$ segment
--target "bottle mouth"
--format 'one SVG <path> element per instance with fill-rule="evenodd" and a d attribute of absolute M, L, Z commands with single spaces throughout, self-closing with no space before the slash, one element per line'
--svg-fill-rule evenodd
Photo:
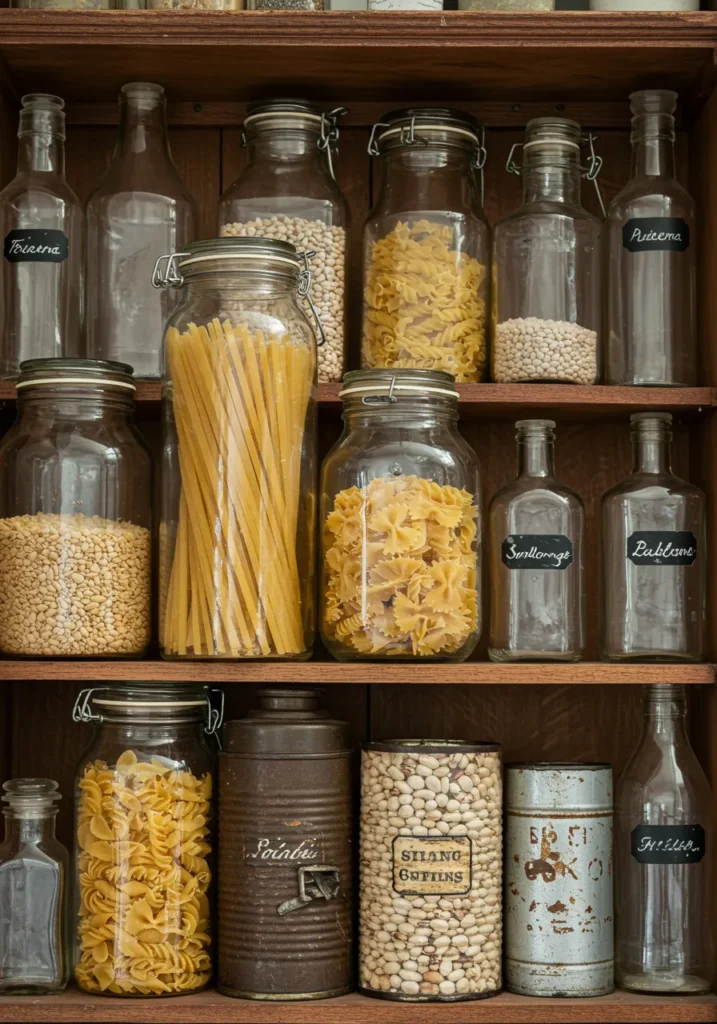
<path fill-rule="evenodd" d="M 165 102 L 165 90 L 160 84 L 148 82 L 131 82 L 123 85 L 120 89 L 119 102 L 131 102 L 136 108 L 149 110 L 153 109 Z"/>
<path fill-rule="evenodd" d="M 556 422 L 551 420 L 543 419 L 527 419 L 515 422 L 516 434 L 516 439 L 521 440 L 528 439 L 532 437 L 554 439 L 554 433 L 556 426 Z"/>
<path fill-rule="evenodd" d="M 631 113 L 636 117 L 643 115 L 663 114 L 672 116 L 675 112 L 679 93 L 671 90 L 655 89 L 653 90 L 638 90 L 629 95 Z"/>
<path fill-rule="evenodd" d="M 52 94 L 33 93 L 22 96 L 18 132 L 18 139 L 28 134 L 50 135 L 65 141 L 65 116 L 64 111 L 65 103 L 63 99 Z"/>
<path fill-rule="evenodd" d="M 53 780 L 41 778 L 19 778 L 6 781 L 2 787 L 5 792 L 2 798 L 2 802 L 8 805 L 2 809 L 6 817 L 21 819 L 46 817 L 57 813 L 56 803 L 63 798 L 58 789 L 58 783 Z"/>
<path fill-rule="evenodd" d="M 664 412 L 634 413 L 630 418 L 632 438 L 646 437 L 657 438 L 672 437 L 672 415 Z"/>

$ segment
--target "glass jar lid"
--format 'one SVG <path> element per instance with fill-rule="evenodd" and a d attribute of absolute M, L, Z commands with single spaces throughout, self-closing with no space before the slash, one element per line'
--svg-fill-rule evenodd
<path fill-rule="evenodd" d="M 35 386 L 43 385 L 66 386 L 113 387 L 133 393 L 136 389 L 133 380 L 133 368 L 128 364 L 115 361 L 62 357 L 25 360 L 20 365 L 20 375 L 16 386 L 18 391 Z"/>
<path fill-rule="evenodd" d="M 382 404 L 395 402 L 402 396 L 421 397 L 440 396 L 452 399 L 456 404 L 459 396 L 453 375 L 445 371 L 412 369 L 386 369 L 382 368 L 351 371 L 345 374 L 340 396 L 343 400 L 350 396 L 360 397 L 364 404 Z"/>
<path fill-rule="evenodd" d="M 419 754 L 463 754 L 501 752 L 500 744 L 490 741 L 471 741 L 440 739 L 389 739 L 382 741 L 373 741 L 365 744 L 362 749 L 367 750 L 396 753 Z"/>
<path fill-rule="evenodd" d="M 326 116 L 319 105 L 313 102 L 299 99 L 276 99 L 255 101 L 249 104 L 244 122 L 244 129 L 260 126 L 266 126 L 279 129 L 290 129 L 294 128 L 313 129 L 319 134 L 322 118 Z"/>
<path fill-rule="evenodd" d="M 389 112 L 372 129 L 368 148 L 370 155 L 376 155 L 390 148 L 406 146 L 453 145 L 473 150 L 482 157 L 477 161 L 480 167 L 484 161 L 483 128 L 473 116 L 465 112 L 448 108 L 407 108 Z"/>
<path fill-rule="evenodd" d="M 52 816 L 57 813 L 56 803 L 62 799 L 57 781 L 43 778 L 16 778 L 4 782 L 2 787 L 4 791 L 2 802 L 8 805 L 2 809 L 6 817 L 22 819 L 34 819 Z"/>
<path fill-rule="evenodd" d="M 142 684 L 83 689 L 77 697 L 72 714 L 73 721 L 100 724 L 106 720 L 129 719 L 134 721 L 159 719 L 184 720 L 200 719 L 206 716 L 205 733 L 215 734 L 223 724 L 224 696 L 222 691 L 194 685 L 154 686 Z"/>
<path fill-rule="evenodd" d="M 224 272 L 235 273 L 243 269 L 250 271 L 259 269 L 276 275 L 297 278 L 313 254 L 299 253 L 293 244 L 281 240 L 257 237 L 222 237 L 195 241 L 188 244 L 184 252 L 160 256 L 155 265 L 152 284 L 156 287 L 180 287 L 187 276 L 210 269 L 214 272 Z"/>

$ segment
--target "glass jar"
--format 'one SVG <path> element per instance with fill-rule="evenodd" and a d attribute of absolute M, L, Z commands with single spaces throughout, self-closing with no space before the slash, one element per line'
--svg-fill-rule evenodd
<path fill-rule="evenodd" d="M 335 180 L 333 162 L 338 150 L 338 119 L 345 111 L 342 107 L 326 113 L 316 104 L 300 100 L 275 100 L 251 103 L 244 123 L 243 142 L 247 149 L 248 161 L 245 169 L 222 197 L 219 206 L 219 235 L 275 238 L 291 243 L 300 251 L 312 251 L 312 296 L 320 317 L 325 341 L 318 349 L 318 382 L 340 381 L 344 372 L 345 356 L 345 276 L 348 205 Z M 279 8 L 307 6 L 303 0 L 292 5 L 286 0 L 266 5 Z"/>
<path fill-rule="evenodd" d="M 326 458 L 322 468 L 320 521 L 323 527 L 321 610 L 321 633 L 328 651 L 340 660 L 389 658 L 465 660 L 475 648 L 481 629 L 480 584 L 480 483 L 477 457 L 458 432 L 457 394 L 450 375 L 441 371 L 377 370 L 347 373 L 342 391 L 344 432 Z"/>
<path fill-rule="evenodd" d="M 0 650 L 3 654 L 36 657 L 110 657 L 143 655 L 151 638 L 151 456 L 133 421 L 135 388 L 128 365 L 91 360 L 53 359 L 27 361 L 21 365 L 16 422 L 0 442 Z"/>
<path fill-rule="evenodd" d="M 79 762 L 76 781 L 75 848 L 77 934 L 74 978 L 81 989 L 89 993 L 126 996 L 179 995 L 205 988 L 212 976 L 210 917 L 213 843 L 212 828 L 216 743 L 208 739 L 222 726 L 223 702 L 215 709 L 207 689 L 197 686 L 154 687 L 144 684 L 81 691 L 73 711 L 73 721 L 94 723 L 93 740 Z"/>
<path fill-rule="evenodd" d="M 693 386 L 696 373 L 696 280 L 695 257 L 696 231 L 694 200 L 676 180 L 674 148 L 676 93 L 668 90 L 646 90 L 631 94 L 632 128 L 632 179 L 611 203 L 607 218 L 609 268 L 607 344 L 605 375 L 607 384 L 630 385 Z"/>
<path fill-rule="evenodd" d="M 182 288 L 181 298 L 169 321 L 165 339 L 164 413 L 165 421 L 160 539 L 160 641 L 163 656 L 203 658 L 306 658 L 311 652 L 314 630 L 314 538 L 316 497 L 315 426 L 316 343 L 312 329 L 298 301 L 310 288 L 310 274 L 292 244 L 265 239 L 225 238 L 191 243 L 184 254 L 168 257 L 164 270 L 157 268 L 155 283 Z"/>
<path fill-rule="evenodd" d="M 482 207 L 481 189 L 476 174 L 486 160 L 481 128 L 472 116 L 456 110 L 416 108 L 391 112 L 373 128 L 368 153 L 383 156 L 380 195 L 364 226 L 364 273 L 363 284 L 362 367 L 416 368 L 448 371 L 459 382 L 482 381 L 486 363 L 486 323 L 488 296 L 489 229 Z"/>
<path fill-rule="evenodd" d="M 710 992 L 714 975 L 712 895 L 713 835 L 713 803 L 708 781 L 687 736 L 685 687 L 660 684 L 646 687 L 643 732 L 638 746 L 621 774 L 616 799 L 615 876 L 616 890 L 616 981 L 621 988 L 656 995 L 686 995 Z"/>
<path fill-rule="evenodd" d="M 65 178 L 65 125 L 64 100 L 44 93 L 23 96 L 19 122 L 17 175 L 0 193 L 0 236 L 4 241 L 3 271 L 0 280 L 0 306 L 3 326 L 0 345 L 0 379 L 16 379 L 21 361 L 30 359 L 80 355 L 83 309 L 83 244 L 84 218 L 81 204 Z"/>
<path fill-rule="evenodd" d="M 69 980 L 70 968 L 67 904 L 69 853 L 55 838 L 56 803 L 61 799 L 57 783 L 47 779 L 22 778 L 3 783 L 4 794 L 5 837 L 0 847 L 0 995 L 38 995 L 56 993 L 63 990 Z"/>
<path fill-rule="evenodd" d="M 562 118 L 545 117 L 532 120 L 527 124 L 523 146 L 523 203 L 495 226 L 493 248 L 493 304 L 492 377 L 495 382 L 541 382 L 595 384 L 599 376 L 598 348 L 601 330 L 601 222 L 580 205 L 581 174 L 580 151 L 586 140 L 578 123 Z M 593 160 L 586 176 L 594 181 L 601 163 L 592 150 L 592 137 L 588 137 Z M 522 173 L 512 160 L 512 149 L 506 166 L 510 173 Z"/>
<path fill-rule="evenodd" d="M 161 372 L 161 343 L 163 327 L 176 296 L 171 291 L 160 292 L 152 287 L 152 273 L 156 260 L 163 253 L 181 251 L 195 236 L 196 211 L 194 201 L 182 182 L 170 154 L 166 124 L 166 101 L 163 87 L 151 83 L 136 82 L 124 85 L 120 93 L 121 117 L 117 144 L 110 166 L 87 204 L 87 347 L 90 357 L 117 360 L 131 364 L 136 379 L 159 379 Z"/>
<path fill-rule="evenodd" d="M 554 422 L 549 420 L 523 420 L 516 423 L 519 461 L 519 476 L 492 499 L 489 512 L 489 536 L 491 595 L 489 655 L 492 661 L 545 660 L 578 661 L 583 655 L 585 627 L 585 600 L 583 580 L 584 507 L 578 495 L 556 479 L 554 471 Z"/>
<path fill-rule="evenodd" d="M 632 474 L 602 498 L 602 600 L 601 655 L 605 660 L 701 660 L 703 653 L 706 604 L 706 549 L 705 496 L 700 489 L 674 475 L 670 464 L 672 415 L 665 413 L 642 413 L 631 416 L 634 461 Z"/>

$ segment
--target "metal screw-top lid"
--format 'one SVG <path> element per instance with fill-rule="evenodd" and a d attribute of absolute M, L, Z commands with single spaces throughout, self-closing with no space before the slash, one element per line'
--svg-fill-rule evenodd
<path fill-rule="evenodd" d="M 349 753 L 348 724 L 331 718 L 321 704 L 321 689 L 272 688 L 259 690 L 259 706 L 242 719 L 226 722 L 224 732 L 224 753 L 254 756 L 291 755 L 304 756 Z"/>
<path fill-rule="evenodd" d="M 77 387 L 103 387 L 112 386 L 132 394 L 136 389 L 133 380 L 133 368 L 128 364 L 114 361 L 76 358 L 42 358 L 23 361 L 20 365 L 20 373 L 17 385 L 18 391 L 34 386 L 45 385 Z"/>

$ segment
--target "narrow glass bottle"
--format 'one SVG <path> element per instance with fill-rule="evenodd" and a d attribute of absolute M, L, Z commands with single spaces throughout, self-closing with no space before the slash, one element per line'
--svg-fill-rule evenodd
<path fill-rule="evenodd" d="M 582 657 L 584 642 L 583 546 L 584 508 L 578 495 L 556 479 L 554 471 L 554 422 L 547 420 L 523 420 L 516 423 L 519 465 L 518 477 L 494 496 L 489 509 L 489 534 L 491 577 L 491 603 L 489 655 L 492 661 L 543 660 L 577 661 Z"/>
<path fill-rule="evenodd" d="M 693 199 L 676 179 L 674 150 L 676 93 L 666 90 L 647 90 L 631 94 L 632 126 L 632 179 L 611 203 L 607 220 L 609 258 L 608 317 L 605 376 L 606 384 L 685 386 L 695 385 L 696 357 L 695 207 Z"/>
<path fill-rule="evenodd" d="M 685 687 L 664 685 L 648 686 L 644 703 L 644 725 L 640 742 L 621 776 L 616 798 L 615 865 L 616 897 L 616 982 L 621 988 L 655 994 L 692 994 L 710 991 L 713 974 L 711 894 L 712 837 L 713 829 L 710 786 L 687 736 Z"/>
<path fill-rule="evenodd" d="M 88 355 L 92 358 L 126 362 L 133 367 L 136 379 L 158 379 L 161 373 L 161 354 L 164 322 L 177 297 L 175 291 L 154 289 L 151 276 L 158 256 L 182 250 L 195 237 L 196 205 L 181 179 L 172 158 L 167 137 L 165 90 L 158 84 L 138 82 L 123 85 L 119 98 L 121 114 L 118 140 L 110 166 L 87 204 L 88 293 L 87 302 Z"/>
<path fill-rule="evenodd" d="M 670 461 L 672 416 L 667 413 L 642 413 L 631 416 L 633 447 L 633 472 L 627 479 L 604 495 L 602 503 L 602 590 L 601 656 L 606 660 L 701 660 L 703 653 L 706 548 L 705 501 L 703 491 L 673 474 Z"/>
<path fill-rule="evenodd" d="M 23 97 L 20 117 L 17 174 L 0 194 L 0 233 L 4 248 L 2 275 L 0 279 L 0 308 L 2 312 L 2 338 L 0 342 L 0 379 L 14 379 L 18 376 L 20 362 L 29 359 L 80 355 L 83 299 L 83 212 L 79 201 L 65 179 L 65 129 L 64 100 L 52 95 L 31 94 Z"/>
<path fill-rule="evenodd" d="M 14 779 L 4 783 L 5 839 L 0 845 L 0 994 L 39 994 L 60 992 L 68 982 L 69 972 L 66 894 L 69 863 L 69 853 L 55 838 L 56 803 L 61 799 L 56 781 L 44 779 Z"/>

